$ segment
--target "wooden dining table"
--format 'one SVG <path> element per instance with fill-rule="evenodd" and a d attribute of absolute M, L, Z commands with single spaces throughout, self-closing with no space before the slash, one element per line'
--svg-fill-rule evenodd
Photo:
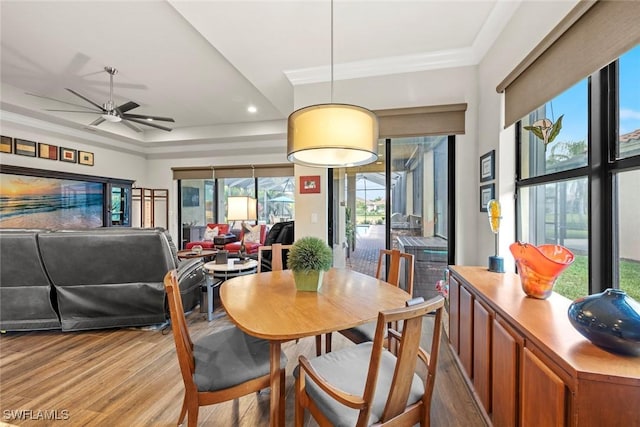
<path fill-rule="evenodd" d="M 259 273 L 233 278 L 223 283 L 220 289 L 220 300 L 230 319 L 242 330 L 250 335 L 269 340 L 270 344 L 270 374 L 271 378 L 270 409 L 270 426 L 284 426 L 284 402 L 280 401 L 280 374 L 281 343 L 309 336 L 316 336 L 345 329 L 376 320 L 379 311 L 402 307 L 411 296 L 405 291 L 381 280 L 349 269 L 333 268 L 324 274 L 322 286 L 315 292 L 296 291 L 292 272 L 288 270 Z"/>

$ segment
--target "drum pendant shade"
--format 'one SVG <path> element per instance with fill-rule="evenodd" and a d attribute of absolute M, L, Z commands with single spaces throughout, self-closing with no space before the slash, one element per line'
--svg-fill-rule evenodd
<path fill-rule="evenodd" d="M 345 104 L 319 104 L 306 107 L 293 112 L 289 117 L 288 122 L 287 152 L 288 160 L 297 164 L 316 167 L 347 167 L 368 164 L 377 160 L 378 123 L 375 114 L 369 110 L 358 106 Z"/>

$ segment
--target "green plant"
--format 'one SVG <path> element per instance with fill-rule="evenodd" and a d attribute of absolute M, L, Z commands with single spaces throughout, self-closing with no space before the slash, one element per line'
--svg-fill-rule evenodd
<path fill-rule="evenodd" d="M 295 241 L 290 250 L 288 256 L 288 267 L 294 271 L 327 271 L 331 268 L 333 259 L 332 251 L 326 243 L 320 238 L 308 236 Z"/>

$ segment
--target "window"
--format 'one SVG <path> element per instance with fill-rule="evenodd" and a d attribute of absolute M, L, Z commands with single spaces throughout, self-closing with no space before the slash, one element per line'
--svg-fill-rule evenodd
<path fill-rule="evenodd" d="M 517 127 L 518 157 L 516 189 L 517 193 L 518 239 L 537 245 L 547 243 L 560 244 L 570 249 L 576 256 L 574 263 L 560 277 L 554 290 L 571 299 L 605 290 L 609 287 L 621 288 L 636 300 L 640 300 L 640 246 L 634 236 L 640 228 L 637 212 L 640 207 L 640 193 L 636 190 L 640 176 L 640 46 L 636 46 L 618 60 L 570 88 L 521 120 Z"/>
<path fill-rule="evenodd" d="M 261 168 L 220 168 L 217 172 L 221 177 L 215 179 L 194 177 L 194 169 L 187 169 L 174 171 L 174 178 L 179 179 L 180 203 L 179 215 L 182 235 L 181 240 L 184 243 L 195 240 L 201 240 L 206 224 L 213 223 L 227 223 L 227 196 L 242 196 L 257 197 L 258 222 L 262 224 L 273 224 L 277 222 L 294 220 L 295 214 L 295 180 L 293 176 L 272 176 L 293 171 L 292 167 L 288 169 L 266 166 Z M 202 174 L 210 177 L 213 172 L 209 169 L 205 169 Z M 239 223 L 231 224 L 232 228 L 239 228 Z"/>

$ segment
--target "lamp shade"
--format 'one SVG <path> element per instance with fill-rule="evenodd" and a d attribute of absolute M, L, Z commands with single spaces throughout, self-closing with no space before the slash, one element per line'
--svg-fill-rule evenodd
<path fill-rule="evenodd" d="M 356 166 L 371 163 L 378 159 L 377 149 L 378 131 L 377 117 L 370 110 L 357 106 L 345 104 L 320 104 L 306 107 L 293 112 L 288 119 L 287 153 L 289 161 L 298 164 L 317 167 L 335 167 Z"/>
<path fill-rule="evenodd" d="M 227 221 L 236 221 L 257 220 L 257 200 L 246 196 L 232 196 L 227 198 Z"/>

